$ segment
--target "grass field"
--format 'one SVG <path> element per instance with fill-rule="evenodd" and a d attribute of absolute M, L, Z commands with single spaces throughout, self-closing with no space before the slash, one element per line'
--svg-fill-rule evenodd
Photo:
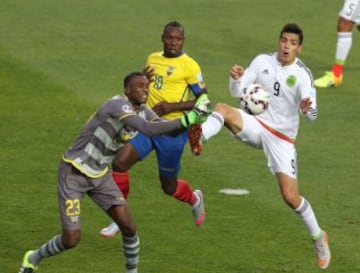
<path fill-rule="evenodd" d="M 301 57 L 317 77 L 332 65 L 336 39 L 336 20 L 342 1 L 223 0 L 141 1 L 47 0 L 1 0 L 0 9 L 0 171 L 0 273 L 17 272 L 25 250 L 38 247 L 60 231 L 56 190 L 56 172 L 59 159 L 63 151 L 70 145 L 85 121 L 105 99 L 122 90 L 122 78 L 128 72 L 142 69 L 146 57 L 150 52 L 161 49 L 160 35 L 164 24 L 171 20 L 178 20 L 185 25 L 187 39 L 184 49 L 200 63 L 213 102 L 224 101 L 236 106 L 237 102 L 230 98 L 227 91 L 228 72 L 233 62 L 246 66 L 257 53 L 275 50 L 280 28 L 286 23 L 295 22 L 301 25 L 305 34 L 304 47 Z M 200 157 L 192 157 L 188 146 L 183 156 L 181 177 L 187 179 L 194 188 L 200 188 L 204 191 L 208 218 L 203 227 L 197 228 L 193 225 L 190 208 L 164 195 L 161 191 L 157 177 L 157 167 L 154 154 L 131 170 L 132 185 L 129 203 L 136 220 L 141 238 L 141 253 L 140 272 L 153 273 L 298 273 L 321 272 L 317 267 L 314 250 L 307 231 L 295 214 L 285 206 L 280 197 L 275 179 L 269 173 L 261 151 L 253 150 L 233 139 L 225 130 L 209 142 Z M 346 64 L 344 85 L 336 89 L 318 90 L 319 118 L 313 125 L 303 121 L 297 144 L 298 149 L 300 189 L 313 206 L 321 226 L 329 232 L 333 257 L 328 273 L 360 273 L 360 245 L 357 241 L 360 235 L 359 196 L 360 191 L 359 158 L 360 78 L 359 33 L 355 30 L 352 50 Z M 83 238 L 78 248 L 42 262 L 38 272 L 66 273 L 123 272 L 123 258 L 120 252 L 120 238 L 102 239 L 97 232 L 110 221 L 87 197 L 82 207 L 83 221 Z M 219 193 L 220 188 L 247 188 L 251 193 L 246 196 L 227 196 Z"/>

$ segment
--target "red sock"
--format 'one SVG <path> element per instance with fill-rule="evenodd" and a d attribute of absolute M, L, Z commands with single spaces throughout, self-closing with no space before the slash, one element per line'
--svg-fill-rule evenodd
<path fill-rule="evenodd" d="M 112 176 L 118 187 L 121 191 L 125 199 L 127 200 L 130 188 L 129 173 L 127 172 L 122 173 L 118 172 L 114 172 L 113 171 Z"/>
<path fill-rule="evenodd" d="M 343 65 L 341 64 L 335 63 L 332 68 L 332 71 L 335 76 L 338 77 L 342 74 L 343 70 Z"/>
<path fill-rule="evenodd" d="M 178 185 L 176 190 L 174 194 L 173 195 L 176 199 L 180 201 L 190 203 L 188 204 L 193 205 L 196 203 L 197 199 L 197 197 L 193 192 L 190 186 L 185 180 L 179 179 L 178 180 Z"/>

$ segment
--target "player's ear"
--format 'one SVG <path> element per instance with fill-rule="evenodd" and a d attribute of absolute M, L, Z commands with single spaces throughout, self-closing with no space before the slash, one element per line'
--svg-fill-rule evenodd
<path fill-rule="evenodd" d="M 298 53 L 301 53 L 302 48 L 302 44 L 300 44 L 298 48 Z"/>

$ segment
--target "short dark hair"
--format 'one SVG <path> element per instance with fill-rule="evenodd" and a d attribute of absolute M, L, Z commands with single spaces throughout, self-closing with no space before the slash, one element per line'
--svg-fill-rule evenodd
<path fill-rule="evenodd" d="M 283 33 L 293 33 L 298 35 L 300 43 L 300 46 L 303 42 L 304 37 L 303 34 L 302 30 L 297 24 L 292 23 L 286 24 L 282 29 L 280 33 L 280 39 Z"/>
<path fill-rule="evenodd" d="M 176 21 L 172 21 L 168 23 L 164 26 L 163 31 L 163 35 L 164 35 L 169 27 L 175 27 L 180 28 L 183 33 L 185 34 L 184 28 L 183 25 Z"/>
<path fill-rule="evenodd" d="M 130 73 L 125 76 L 123 84 L 124 84 L 124 88 L 128 87 L 128 86 L 133 78 L 137 76 L 144 76 L 144 74 L 140 72 L 132 72 Z"/>

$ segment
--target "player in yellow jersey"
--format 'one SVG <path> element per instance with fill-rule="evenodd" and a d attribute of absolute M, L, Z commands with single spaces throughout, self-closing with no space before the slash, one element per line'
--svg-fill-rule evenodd
<path fill-rule="evenodd" d="M 153 53 L 147 58 L 146 71 L 147 75 L 151 78 L 147 103 L 160 117 L 171 120 L 182 115 L 183 111 L 192 109 L 195 103 L 195 99 L 206 92 L 205 86 L 200 68 L 197 62 L 182 51 L 185 39 L 184 29 L 182 25 L 175 21 L 165 24 L 161 38 L 163 43 L 163 51 Z M 143 160 L 151 151 L 155 150 L 157 156 L 159 176 L 162 188 L 164 192 L 180 201 L 188 203 L 192 208 L 195 225 L 199 226 L 203 224 L 205 217 L 203 194 L 200 189 L 193 191 L 189 184 L 184 180 L 178 178 L 181 156 L 188 139 L 188 134 L 185 132 L 175 136 L 162 135 L 154 137 L 150 137 L 140 133 L 121 149 L 115 158 L 113 164 L 113 175 L 115 180 L 125 196 L 127 196 L 129 189 L 129 180 L 127 172 L 130 167 L 137 162 Z M 120 230 L 114 222 L 107 227 L 101 230 L 100 234 L 105 237 L 112 237 Z"/>

